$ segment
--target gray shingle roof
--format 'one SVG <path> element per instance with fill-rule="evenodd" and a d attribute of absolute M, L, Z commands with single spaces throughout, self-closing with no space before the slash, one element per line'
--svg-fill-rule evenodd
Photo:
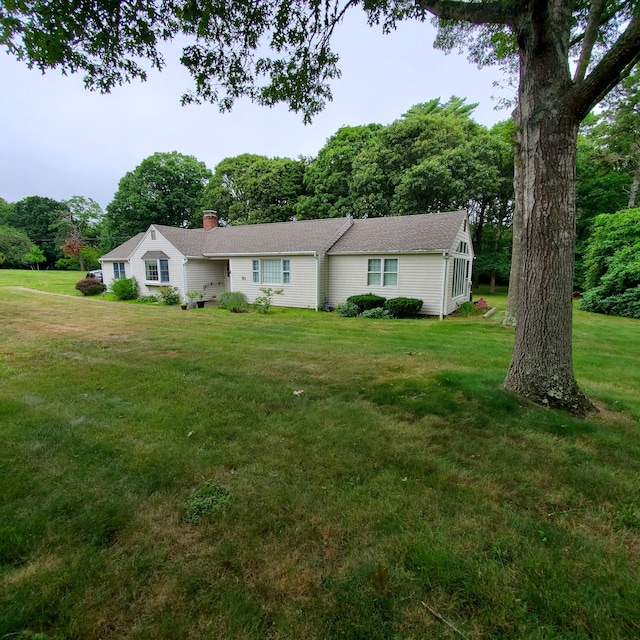
<path fill-rule="evenodd" d="M 465 211 L 443 213 L 364 219 L 337 218 L 237 226 L 217 227 L 209 231 L 202 229 L 187 229 L 158 225 L 153 225 L 169 242 L 185 256 L 190 257 L 262 254 L 280 254 L 311 253 L 329 249 L 328 253 L 438 252 L 449 250 L 463 220 L 468 217 Z M 140 233 L 102 257 L 106 260 L 127 260 L 145 234 Z"/>
<path fill-rule="evenodd" d="M 169 242 L 185 256 L 190 257 L 201 257 L 204 251 L 205 241 L 208 232 L 201 228 L 195 229 L 187 229 L 162 225 L 153 225 Z"/>
<path fill-rule="evenodd" d="M 218 227 L 206 233 L 203 253 L 208 256 L 213 255 L 263 254 L 311 253 L 327 248 L 340 232 L 352 223 L 349 218 L 331 218 L 327 219 L 236 226 Z"/>
<path fill-rule="evenodd" d="M 393 217 L 360 219 L 354 220 L 353 226 L 329 250 L 328 254 L 347 253 L 429 252 L 449 251 L 462 222 L 468 217 L 465 211 L 455 212 L 423 214 Z"/>
<path fill-rule="evenodd" d="M 104 260 L 127 260 L 140 241 L 144 236 L 146 232 L 141 232 L 101 257 Z"/>

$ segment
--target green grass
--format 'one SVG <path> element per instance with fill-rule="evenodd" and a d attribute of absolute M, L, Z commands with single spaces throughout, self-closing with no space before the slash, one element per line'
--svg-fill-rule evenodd
<path fill-rule="evenodd" d="M 5 269 L 0 269 L 0 287 L 7 286 L 19 286 L 51 293 L 62 293 L 77 296 L 83 296 L 80 292 L 75 289 L 75 284 L 86 275 L 86 271 L 81 272 L 75 271 L 31 270 Z"/>
<path fill-rule="evenodd" d="M 522 403 L 501 389 L 514 335 L 491 318 L 395 321 L 341 318 L 334 314 L 278 310 L 268 315 L 231 313 L 218 309 L 184 312 L 176 308 L 98 303 L 91 299 L 44 295 L 0 288 L 0 638 L 120 638 L 411 639 L 460 637 L 426 610 L 423 601 L 469 638 L 610 639 L 640 637 L 640 361 L 639 322 L 575 312 L 575 369 L 580 384 L 602 410 L 585 421 Z M 484 297 L 503 310 L 503 293 Z"/>

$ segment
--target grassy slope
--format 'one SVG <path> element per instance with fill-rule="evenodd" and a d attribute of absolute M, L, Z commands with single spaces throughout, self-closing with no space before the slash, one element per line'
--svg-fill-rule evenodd
<path fill-rule="evenodd" d="M 498 324 L 480 319 L 393 321 L 338 318 L 332 314 L 280 311 L 268 316 L 231 314 L 215 309 L 191 311 L 49 296 L 0 288 L 0 607 L 0 635 L 34 632 L 65 638 L 452 638 L 456 635 L 423 608 L 424 601 L 470 638 L 637 638 L 640 634 L 640 438 L 639 322 L 575 313 L 575 371 L 584 388 L 604 409 L 586 421 L 520 404 L 499 388 L 511 355 L 512 333 Z M 232 492 L 228 504 L 196 525 L 183 522 L 193 492 L 209 481 Z"/>
<path fill-rule="evenodd" d="M 30 270 L 6 269 L 0 269 L 0 287 L 5 286 L 20 286 L 51 293 L 62 293 L 77 296 L 82 296 L 82 294 L 74 288 L 75 284 L 86 275 L 86 272 L 68 271 Z"/>

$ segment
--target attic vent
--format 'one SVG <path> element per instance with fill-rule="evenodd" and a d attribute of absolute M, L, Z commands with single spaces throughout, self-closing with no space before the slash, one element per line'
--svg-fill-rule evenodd
<path fill-rule="evenodd" d="M 151 238 L 151 240 L 156 240 L 156 232 L 155 230 L 151 230 L 150 234 Z"/>

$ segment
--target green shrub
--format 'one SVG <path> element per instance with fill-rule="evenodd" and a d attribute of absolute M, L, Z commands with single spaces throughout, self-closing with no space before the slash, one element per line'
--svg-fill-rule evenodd
<path fill-rule="evenodd" d="M 407 318 L 416 317 L 419 313 L 423 305 L 423 301 L 415 298 L 398 297 L 386 300 L 386 308 L 395 318 Z"/>
<path fill-rule="evenodd" d="M 381 307 L 375 307 L 377 308 L 368 309 L 364 311 L 360 314 L 361 317 L 372 318 L 393 318 L 392 314 L 386 309 Z"/>
<path fill-rule="evenodd" d="M 351 302 L 356 305 L 361 313 L 366 310 L 380 307 L 384 308 L 386 300 L 384 297 L 369 293 L 369 294 L 354 295 L 347 298 L 347 302 Z"/>
<path fill-rule="evenodd" d="M 94 296 L 100 294 L 106 290 L 106 286 L 96 278 L 84 278 L 76 283 L 75 288 L 80 291 L 81 291 L 84 296 Z"/>
<path fill-rule="evenodd" d="M 486 311 L 486 309 L 477 307 L 473 302 L 468 301 L 458 305 L 457 310 L 458 315 L 465 317 L 475 315 L 483 315 Z"/>
<path fill-rule="evenodd" d="M 580 304 L 581 309 L 594 312 L 636 318 L 640 317 L 638 306 L 638 292 L 640 285 L 640 209 L 631 209 L 612 214 L 602 214 L 595 218 L 585 257 L 585 289 L 584 296 Z"/>
<path fill-rule="evenodd" d="M 138 296 L 138 284 L 135 277 L 128 278 L 122 278 L 115 280 L 111 283 L 111 290 L 118 300 L 135 300 Z"/>
<path fill-rule="evenodd" d="M 140 296 L 136 298 L 136 303 L 143 304 L 155 304 L 159 302 L 159 298 L 157 296 L 153 295 L 148 295 L 150 296 Z"/>
<path fill-rule="evenodd" d="M 182 300 L 180 296 L 179 291 L 176 287 L 168 286 L 161 286 L 159 289 L 159 295 L 162 302 L 167 305 L 171 306 L 181 304 Z"/>
<path fill-rule="evenodd" d="M 355 317 L 359 315 L 360 311 L 357 305 L 352 302 L 344 301 L 346 302 L 339 303 L 336 307 L 336 312 L 340 315 L 344 317 Z"/>
<path fill-rule="evenodd" d="M 237 313 L 246 311 L 249 305 L 247 297 L 244 293 L 240 292 L 227 291 L 220 294 L 217 298 L 218 307 Z"/>
<path fill-rule="evenodd" d="M 632 289 L 628 289 L 622 293 L 604 297 L 600 287 L 596 287 L 585 292 L 583 297 L 579 304 L 579 309 L 587 311 L 611 315 L 640 319 L 640 285 Z"/>
<path fill-rule="evenodd" d="M 253 307 L 258 313 L 267 314 L 272 304 L 274 295 L 283 295 L 283 288 L 276 289 L 263 287 L 259 289 L 263 295 L 256 298 L 253 304 Z"/>

